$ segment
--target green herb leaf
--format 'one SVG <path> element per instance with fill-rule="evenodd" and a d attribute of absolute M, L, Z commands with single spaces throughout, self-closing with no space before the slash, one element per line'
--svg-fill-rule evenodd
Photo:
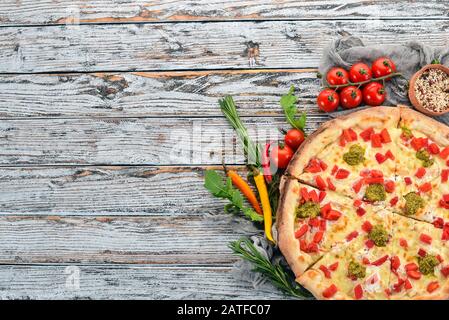
<path fill-rule="evenodd" d="M 289 274 L 285 268 L 279 264 L 273 264 L 272 262 L 259 252 L 250 239 L 246 238 L 241 238 L 240 240 L 231 242 L 229 245 L 230 249 L 237 255 L 250 262 L 254 265 L 254 271 L 260 273 L 275 286 L 286 294 L 298 298 L 305 299 L 312 298 L 312 295 L 306 290 L 297 284 L 295 282 L 291 274 Z"/>
<path fill-rule="evenodd" d="M 431 64 L 440 64 L 441 63 L 439 59 L 435 59 L 431 61 Z"/>
<path fill-rule="evenodd" d="M 224 198 L 222 197 L 226 197 L 226 190 L 229 189 L 229 186 L 225 186 L 222 178 L 216 171 L 212 170 L 207 170 L 205 174 L 205 185 L 204 183 L 205 188 L 209 190 L 214 196 Z"/>
<path fill-rule="evenodd" d="M 263 216 L 258 214 L 258 213 L 251 208 L 243 208 L 243 214 L 247 217 L 252 221 L 261 222 L 263 221 Z"/>
<path fill-rule="evenodd" d="M 297 97 L 293 94 L 295 89 L 292 85 L 288 93 L 288 94 L 281 96 L 280 104 L 284 111 L 285 116 L 287 121 L 292 127 L 303 131 L 306 123 L 306 113 L 303 112 L 298 118 L 297 115 L 297 106 L 296 108 Z"/>

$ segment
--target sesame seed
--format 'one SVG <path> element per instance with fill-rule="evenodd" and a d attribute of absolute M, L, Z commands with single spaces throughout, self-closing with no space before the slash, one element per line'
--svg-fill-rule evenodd
<path fill-rule="evenodd" d="M 441 70 L 432 68 L 425 71 L 419 76 L 415 83 L 415 94 L 418 101 L 425 109 L 436 112 L 441 112 L 449 109 L 449 75 Z"/>

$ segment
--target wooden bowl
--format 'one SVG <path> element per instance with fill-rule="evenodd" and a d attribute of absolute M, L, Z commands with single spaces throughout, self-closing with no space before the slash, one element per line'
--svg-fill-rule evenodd
<path fill-rule="evenodd" d="M 420 103 L 416 97 L 415 92 L 415 85 L 416 81 L 421 75 L 425 71 L 431 69 L 438 69 L 443 71 L 449 75 L 449 68 L 443 65 L 439 64 L 430 64 L 425 66 L 413 75 L 409 83 L 409 93 L 408 91 L 409 98 L 413 106 L 419 111 L 425 114 L 433 116 L 438 116 L 449 112 L 449 109 L 439 112 L 434 111 L 427 109 Z"/>

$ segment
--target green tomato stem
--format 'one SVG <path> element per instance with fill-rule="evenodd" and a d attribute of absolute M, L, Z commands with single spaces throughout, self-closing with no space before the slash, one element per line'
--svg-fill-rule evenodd
<path fill-rule="evenodd" d="M 360 86 L 371 82 L 378 81 L 383 81 L 390 78 L 398 76 L 402 76 L 402 74 L 400 73 L 391 73 L 391 74 L 377 78 L 373 78 L 365 81 L 352 83 L 353 82 L 348 82 L 347 84 L 339 85 L 329 85 L 325 88 L 337 89 L 350 86 L 356 86 L 360 87 Z"/>

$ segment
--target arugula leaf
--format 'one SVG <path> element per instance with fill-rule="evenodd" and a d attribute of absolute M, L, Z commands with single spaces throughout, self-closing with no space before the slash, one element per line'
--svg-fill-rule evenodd
<path fill-rule="evenodd" d="M 223 181 L 223 178 L 214 170 L 207 170 L 205 174 L 205 180 L 204 184 L 205 188 L 209 190 L 214 196 L 225 199 L 229 199 L 230 203 L 226 204 L 224 208 L 225 212 L 235 214 L 242 211 L 244 215 L 252 221 L 260 222 L 263 221 L 263 217 L 256 212 L 250 208 L 244 206 L 244 200 L 242 195 L 239 190 L 238 190 L 233 187 L 231 179 L 228 177 L 225 184 Z"/>
<path fill-rule="evenodd" d="M 296 105 L 297 101 L 297 97 L 293 94 L 295 89 L 292 85 L 289 92 L 281 97 L 280 104 L 284 111 L 287 121 L 292 127 L 303 131 L 306 123 L 306 113 L 304 112 L 297 118 L 297 109 Z"/>

